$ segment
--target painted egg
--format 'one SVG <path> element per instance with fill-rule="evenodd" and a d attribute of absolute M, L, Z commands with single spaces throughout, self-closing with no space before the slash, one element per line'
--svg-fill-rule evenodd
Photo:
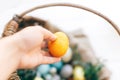
<path fill-rule="evenodd" d="M 63 62 L 67 63 L 68 62 L 72 59 L 72 49 L 70 48 L 69 47 L 66 53 L 62 58 Z"/>
<path fill-rule="evenodd" d="M 73 72 L 73 69 L 71 65 L 67 64 L 64 66 L 63 67 L 60 73 L 63 78 L 67 78 L 71 76 Z"/>
<path fill-rule="evenodd" d="M 61 80 L 60 76 L 56 74 L 56 76 L 55 74 L 52 78 L 52 80 Z"/>
<path fill-rule="evenodd" d="M 80 66 L 75 66 L 75 67 L 73 71 L 74 80 L 85 80 L 84 73 L 84 71 L 82 67 Z"/>
<path fill-rule="evenodd" d="M 56 67 L 58 71 L 59 70 L 62 68 L 63 64 L 63 62 L 61 61 L 58 62 L 50 65 L 53 67 Z"/>
<path fill-rule="evenodd" d="M 40 77 L 35 77 L 34 80 L 45 80 Z"/>
<path fill-rule="evenodd" d="M 55 75 L 57 71 L 56 67 L 51 67 L 49 71 L 51 73 L 49 74 Z"/>
<path fill-rule="evenodd" d="M 66 52 L 69 46 L 69 40 L 66 34 L 62 32 L 56 32 L 54 35 L 56 36 L 56 40 L 53 41 L 49 41 L 48 44 L 48 48 L 52 56 L 57 57 L 62 57 Z"/>
<path fill-rule="evenodd" d="M 45 80 L 52 80 L 52 75 L 48 74 L 45 75 Z"/>
<path fill-rule="evenodd" d="M 40 65 L 38 68 L 38 72 L 42 75 L 44 75 L 48 73 L 50 69 L 50 65 L 44 64 L 46 65 Z"/>

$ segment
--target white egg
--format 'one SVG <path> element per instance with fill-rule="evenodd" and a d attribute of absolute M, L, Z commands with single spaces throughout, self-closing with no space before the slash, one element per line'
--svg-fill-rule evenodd
<path fill-rule="evenodd" d="M 52 80 L 52 75 L 48 74 L 45 75 L 45 80 Z"/>
<path fill-rule="evenodd" d="M 52 80 L 61 80 L 60 76 L 56 74 L 56 76 L 55 74 L 52 78 Z"/>
<path fill-rule="evenodd" d="M 67 63 L 68 62 L 72 59 L 72 49 L 69 47 L 66 53 L 62 58 L 63 62 Z"/>
<path fill-rule="evenodd" d="M 57 70 L 55 67 L 51 67 L 49 72 L 53 75 L 56 74 Z"/>
<path fill-rule="evenodd" d="M 71 76 L 73 72 L 73 69 L 71 65 L 67 64 L 64 66 L 63 67 L 60 73 L 63 78 L 67 78 Z"/>

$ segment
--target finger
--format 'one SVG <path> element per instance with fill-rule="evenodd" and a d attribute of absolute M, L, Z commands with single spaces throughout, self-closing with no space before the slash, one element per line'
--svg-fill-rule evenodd
<path fill-rule="evenodd" d="M 42 51 L 35 51 L 28 54 L 24 54 L 21 60 L 21 62 L 19 66 L 20 69 L 27 68 L 33 68 L 43 63 L 44 61 L 43 57 L 46 56 L 50 56 L 49 53 L 41 50 Z"/>
<path fill-rule="evenodd" d="M 57 62 L 58 62 L 62 59 L 61 58 L 57 58 L 48 56 L 45 56 L 41 59 L 43 59 L 42 63 L 40 60 L 41 64 L 51 64 Z"/>
<path fill-rule="evenodd" d="M 60 58 L 55 58 L 50 56 L 48 52 L 42 51 L 36 51 L 38 52 L 33 52 L 33 54 L 28 54 L 30 55 L 27 54 L 23 55 L 23 56 L 19 65 L 19 67 L 20 69 L 25 68 L 32 68 L 37 66 L 41 64 L 49 64 L 57 62 L 61 60 Z"/>
<path fill-rule="evenodd" d="M 44 35 L 44 39 L 50 40 L 53 41 L 57 38 L 56 37 L 53 33 L 46 29 L 42 27 L 40 27 L 41 29 L 41 31 Z M 39 27 L 38 25 L 37 27 Z"/>
<path fill-rule="evenodd" d="M 44 37 L 43 33 L 42 33 L 40 28 L 36 27 L 38 28 L 34 27 L 28 27 L 18 32 L 13 35 L 14 43 L 16 43 L 16 45 L 17 45 L 21 48 L 25 50 L 29 50 L 41 45 L 41 44 L 43 41 Z"/>
<path fill-rule="evenodd" d="M 30 26 L 32 27 L 28 27 L 20 31 L 15 34 L 14 34 L 13 38 L 14 36 L 14 43 L 19 47 L 24 50 L 29 50 L 38 46 L 40 46 L 44 39 L 51 40 L 52 40 L 52 41 L 56 39 L 56 36 L 49 31 L 39 26 L 33 26 L 35 27 Z"/>
<path fill-rule="evenodd" d="M 49 53 L 49 52 L 42 50 L 41 50 L 39 54 L 41 54 L 43 56 L 51 56 Z"/>
<path fill-rule="evenodd" d="M 47 46 L 47 42 L 45 41 L 44 40 L 41 44 L 41 48 L 46 48 Z"/>
<path fill-rule="evenodd" d="M 61 58 L 52 57 L 49 52 L 48 52 L 41 50 L 39 54 L 37 55 L 41 55 L 42 53 L 42 57 L 40 56 L 38 56 L 38 59 L 39 63 L 37 64 L 49 64 L 57 62 L 61 60 Z M 41 60 L 41 58 L 42 58 L 42 59 Z"/>

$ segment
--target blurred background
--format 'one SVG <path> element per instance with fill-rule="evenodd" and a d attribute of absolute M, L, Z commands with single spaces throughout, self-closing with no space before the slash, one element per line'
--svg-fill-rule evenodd
<path fill-rule="evenodd" d="M 119 73 L 120 75 L 120 71 L 119 69 L 120 65 L 119 60 L 120 62 L 120 38 L 113 28 L 112 29 L 111 25 L 101 18 L 95 15 L 85 11 L 72 8 L 64 7 L 66 8 L 60 7 L 54 7 L 56 8 L 42 9 L 43 10 L 33 12 L 28 15 L 31 15 L 36 17 L 40 16 L 39 17 L 49 21 L 60 28 L 61 29 L 67 32 L 70 32 L 75 30 L 80 29 L 86 34 L 89 40 L 90 44 L 94 51 L 96 56 L 100 59 L 100 61 L 104 63 L 112 73 L 111 75 L 111 79 L 109 80 L 119 80 L 120 78 Z M 4 0 L 0 2 L 0 19 L 1 17 L 0 24 L 0 34 L 1 34 L 5 25 L 14 15 L 15 14 L 19 14 L 24 11 L 38 5 L 50 3 L 72 3 L 78 5 L 82 5 L 89 8 L 93 9 L 103 14 L 109 18 L 114 22 L 120 27 L 120 21 L 119 23 L 120 15 L 119 7 L 120 7 L 118 0 L 77 0 L 18 0 L 10 0 L 12 1 L 6 0 Z"/>

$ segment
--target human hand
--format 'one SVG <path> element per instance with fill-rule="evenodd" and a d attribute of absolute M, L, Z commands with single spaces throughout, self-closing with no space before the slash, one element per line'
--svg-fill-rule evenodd
<path fill-rule="evenodd" d="M 9 75 L 14 71 L 17 69 L 26 68 L 33 68 L 41 64 L 48 64 L 60 61 L 60 58 L 57 58 L 50 56 L 49 52 L 47 52 L 41 49 L 44 47 L 45 47 L 44 40 L 50 41 L 54 41 L 56 38 L 54 34 L 53 34 L 49 31 L 39 26 L 30 26 L 32 27 L 28 27 L 14 34 L 14 35 L 3 38 L 0 41 L 0 65 L 3 65 L 1 66 L 0 66 L 0 70 L 3 74 L 0 75 L 1 76 L 3 76 L 3 78 L 1 77 L 0 79 L 2 80 Z"/>
<path fill-rule="evenodd" d="M 56 36 L 49 31 L 39 26 L 34 26 L 36 27 L 28 27 L 19 32 L 14 35 L 16 37 L 15 46 L 17 46 L 19 49 L 19 53 L 16 54 L 20 54 L 20 61 L 18 67 L 19 68 L 32 68 L 38 65 L 43 64 L 48 64 L 53 63 L 61 60 L 59 59 L 61 58 L 57 58 L 50 56 L 49 52 L 47 52 L 41 49 L 46 46 L 45 43 L 44 39 L 45 40 L 50 41 L 54 41 L 56 38 Z"/>

